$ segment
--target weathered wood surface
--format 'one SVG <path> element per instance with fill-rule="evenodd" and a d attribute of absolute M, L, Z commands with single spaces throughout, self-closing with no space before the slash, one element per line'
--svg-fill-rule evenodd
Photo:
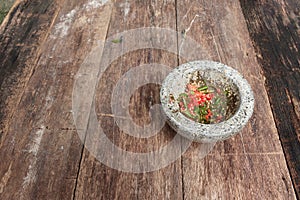
<path fill-rule="evenodd" d="M 179 30 L 186 29 L 196 14 L 204 16 L 190 30 L 189 34 L 196 40 L 200 42 L 205 38 L 205 47 L 214 60 L 220 61 L 239 70 L 249 82 L 254 92 L 256 102 L 255 105 L 254 115 L 246 128 L 237 136 L 231 139 L 218 144 L 212 153 L 213 159 L 209 156 L 205 158 L 204 163 L 198 162 L 195 156 L 184 159 L 184 174 L 185 195 L 187 199 L 194 199 L 198 196 L 215 199 L 221 198 L 230 199 L 234 197 L 240 199 L 283 199 L 294 198 L 292 188 L 286 187 L 289 177 L 286 171 L 285 162 L 270 109 L 267 94 L 264 87 L 264 78 L 260 67 L 256 60 L 256 55 L 253 50 L 251 42 L 239 3 L 235 1 L 197 1 L 198 3 L 194 1 L 179 1 L 178 8 L 186 8 L 178 11 L 178 19 L 188 16 L 178 24 Z M 275 179 L 273 174 L 281 175 Z M 211 189 L 205 190 L 206 184 Z M 202 186 L 200 192 L 198 186 Z M 189 11 L 190 5 L 193 5 Z"/>
<path fill-rule="evenodd" d="M 95 159 L 88 150 L 85 149 L 80 170 L 75 198 L 78 199 L 181 199 L 183 195 L 181 163 L 180 159 L 166 168 L 153 172 L 138 174 L 119 172 L 117 170 L 106 167 Z M 171 139 L 174 133 L 169 129 L 164 129 L 164 133 L 158 133 L 158 136 L 148 139 L 136 139 L 128 135 L 118 128 L 110 114 L 112 114 L 110 107 L 112 92 L 117 82 L 125 72 L 132 68 L 143 64 L 154 63 L 161 63 L 170 66 L 177 66 L 177 57 L 164 52 L 146 49 L 128 53 L 116 60 L 105 72 L 99 83 L 96 94 L 97 103 L 96 107 L 97 111 L 98 119 L 105 133 L 114 144 L 128 151 L 137 152 L 147 152 L 158 148 Z M 170 1 L 166 2 L 160 1 L 138 1 L 134 2 L 124 1 L 115 1 L 108 30 L 107 37 L 113 37 L 113 39 L 119 39 L 119 37 L 114 38 L 115 34 L 128 30 L 142 27 L 159 26 L 176 29 L 175 1 Z M 154 103 L 159 103 L 159 88 L 154 85 L 148 85 L 139 89 L 134 95 L 132 99 L 133 108 L 131 114 L 135 118 L 135 122 L 141 125 L 149 121 L 148 112 L 150 101 Z M 126 42 L 126 37 L 123 41 L 115 44 L 122 50 L 122 44 Z M 147 94 L 154 93 L 152 101 Z"/>
<path fill-rule="evenodd" d="M 24 1 L 17 2 L 6 22 L 1 27 L 1 134 L 0 149 L 1 164 L 0 199 L 57 199 L 70 198 L 73 194 L 82 144 L 78 141 L 75 131 L 65 129 L 73 127 L 69 104 L 63 103 L 68 101 L 70 88 L 59 86 L 61 79 L 72 81 L 68 77 L 72 70 L 64 70 L 62 65 L 58 64 L 59 60 L 52 62 L 49 58 L 51 49 L 48 42 L 50 31 L 56 20 L 61 7 L 58 3 L 51 1 Z M 57 117 L 58 112 L 63 117 Z"/>
<path fill-rule="evenodd" d="M 63 1 L 52 1 L 47 4 L 27 1 L 17 2 L 14 10 L 4 25 L 1 26 L 1 78 L 1 82 L 0 191 L 0 199 L 295 199 L 296 197 L 273 117 L 265 86 L 265 78 L 259 61 L 251 40 L 239 1 L 114 1 L 65 0 Z M 177 41 L 178 53 L 187 36 L 203 46 L 205 53 L 192 58 L 217 60 L 229 65 L 239 70 L 249 82 L 254 90 L 256 101 L 254 114 L 250 122 L 240 134 L 231 139 L 217 144 L 212 152 L 204 160 L 199 160 L 197 144 L 193 144 L 187 152 L 175 162 L 158 171 L 138 174 L 117 171 L 102 164 L 82 145 L 76 131 L 72 116 L 72 93 L 75 75 L 91 50 L 98 45 L 99 41 L 126 30 L 149 26 L 168 28 L 178 31 Z M 128 53 L 115 60 L 105 72 L 96 89 L 96 108 L 98 119 L 107 136 L 118 146 L 129 151 L 138 152 L 147 152 L 166 144 L 174 137 L 175 133 L 166 125 L 159 134 L 148 139 L 136 139 L 119 130 L 111 114 L 110 103 L 111 91 L 121 76 L 127 71 L 142 64 L 159 63 L 174 67 L 187 60 L 165 51 L 145 49 Z M 149 123 L 148 113 L 150 106 L 158 102 L 159 89 L 157 85 L 149 84 L 137 90 L 131 100 L 131 114 L 137 124 Z M 297 186 L 297 172 L 291 172 Z M 293 157 L 288 158 L 288 162 L 293 164 Z M 122 47 L 122 40 L 115 43 Z M 284 128 L 278 128 L 279 132 L 284 132 Z M 144 94 L 152 94 L 151 99 Z M 274 114 L 274 104 L 270 98 Z M 247 18 L 248 26 L 251 19 Z"/>
<path fill-rule="evenodd" d="M 266 87 L 270 101 L 277 128 L 287 161 L 294 185 L 300 199 L 300 88 L 300 22 L 300 2 L 293 0 L 281 1 L 283 2 L 269 1 L 241 1 L 241 2 L 251 37 L 254 42 L 254 46 L 257 53 L 259 55 L 258 60 L 263 69 L 266 80 Z"/>

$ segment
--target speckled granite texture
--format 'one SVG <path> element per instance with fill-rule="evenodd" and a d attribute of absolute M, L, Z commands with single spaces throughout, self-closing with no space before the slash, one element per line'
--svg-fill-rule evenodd
<path fill-rule="evenodd" d="M 181 65 L 172 71 L 163 82 L 160 94 L 161 102 L 163 110 L 166 115 L 169 125 L 176 131 L 183 136 L 197 142 L 209 143 L 227 139 L 236 134 L 244 127 L 252 115 L 254 107 L 254 98 L 252 90 L 248 83 L 239 72 L 232 68 L 221 63 L 210 61 L 193 61 Z M 170 94 L 174 95 L 175 99 L 177 99 L 180 93 L 184 92 L 186 85 L 189 81 L 190 74 L 196 71 L 203 72 L 208 79 L 215 80 L 216 83 L 221 82 L 227 82 L 238 90 L 240 100 L 240 104 L 234 115 L 227 120 L 216 124 L 202 124 L 187 118 L 177 110 L 179 109 L 177 102 L 173 103 L 170 102 Z"/>

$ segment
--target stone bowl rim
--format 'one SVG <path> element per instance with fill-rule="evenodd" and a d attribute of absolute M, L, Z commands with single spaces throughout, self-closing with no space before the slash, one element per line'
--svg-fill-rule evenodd
<path fill-rule="evenodd" d="M 160 99 L 162 104 L 162 108 L 167 118 L 168 124 L 176 131 L 183 136 L 195 141 L 203 142 L 210 142 L 228 139 L 230 137 L 236 134 L 246 125 L 248 121 L 251 117 L 253 113 L 254 107 L 254 96 L 251 87 L 245 78 L 236 70 L 224 64 L 218 62 L 206 60 L 198 60 L 189 62 L 180 65 L 170 72 L 163 82 L 160 93 Z M 226 120 L 222 122 L 214 124 L 203 124 L 189 119 L 179 112 L 173 113 L 170 109 L 168 105 L 168 100 L 169 98 L 164 91 L 170 94 L 171 91 L 166 84 L 168 82 L 177 81 L 176 77 L 182 75 L 181 70 L 189 71 L 188 69 L 195 71 L 202 70 L 216 70 L 219 72 L 223 73 L 223 75 L 235 84 L 238 89 L 240 97 L 240 103 L 239 107 L 233 116 Z"/>

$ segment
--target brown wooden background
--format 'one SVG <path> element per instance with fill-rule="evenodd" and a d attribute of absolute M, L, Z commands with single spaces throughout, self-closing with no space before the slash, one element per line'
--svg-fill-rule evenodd
<path fill-rule="evenodd" d="M 300 39 L 300 6 L 297 0 L 269 0 L 247 1 L 228 0 L 196 1 L 186 0 L 138 1 L 46 0 L 24 1 L 16 2 L 0 28 L 0 152 L 0 199 L 260 199 L 295 199 L 300 193 L 300 136 L 300 106 L 299 102 L 300 60 L 299 47 Z M 158 171 L 139 174 L 121 172 L 107 167 L 99 162 L 86 150 L 78 137 L 72 116 L 72 92 L 75 74 L 88 54 L 97 44 L 97 40 L 103 40 L 115 34 L 130 29 L 153 26 L 175 30 L 192 38 L 204 47 L 211 60 L 220 61 L 240 71 L 249 82 L 254 91 L 256 101 L 254 115 L 242 132 L 233 138 L 217 144 L 212 152 L 202 160 L 197 159 L 197 144 L 193 144 L 182 157 L 170 165 Z M 148 140 L 137 139 L 129 136 L 119 130 L 111 115 L 110 102 L 111 91 L 120 77 L 132 67 L 155 62 L 174 67 L 186 61 L 176 55 L 164 51 L 152 49 L 144 49 L 129 53 L 116 60 L 106 71 L 97 88 L 97 108 L 98 119 L 107 136 L 118 146 L 130 151 L 143 152 L 158 148 L 171 140 L 176 134 L 166 125 L 160 134 Z M 131 100 L 131 114 L 139 125 L 149 122 L 148 111 L 152 103 L 159 103 L 159 86 L 150 84 L 138 89 Z M 145 94 L 153 93 L 151 100 Z M 182 36 L 178 34 L 178 44 Z"/>

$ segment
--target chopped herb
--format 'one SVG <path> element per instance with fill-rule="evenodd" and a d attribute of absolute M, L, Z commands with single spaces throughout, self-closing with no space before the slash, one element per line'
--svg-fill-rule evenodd
<path fill-rule="evenodd" d="M 196 76 L 196 78 L 190 80 L 186 87 L 185 92 L 180 94 L 177 100 L 179 107 L 180 112 L 185 116 L 197 122 L 206 124 L 213 123 L 218 123 L 223 121 L 227 119 L 233 115 L 239 102 L 238 96 L 229 88 L 222 85 L 217 86 L 211 84 L 208 80 L 204 80 L 201 76 L 199 72 L 195 72 L 194 77 Z M 170 99 L 174 100 L 173 99 L 170 95 Z"/>
<path fill-rule="evenodd" d="M 204 86 L 197 89 L 199 91 L 203 91 L 208 89 L 208 86 Z"/>
<path fill-rule="evenodd" d="M 112 42 L 117 44 L 118 43 L 122 43 L 123 38 L 121 37 L 118 39 L 116 39 L 112 40 Z"/>

